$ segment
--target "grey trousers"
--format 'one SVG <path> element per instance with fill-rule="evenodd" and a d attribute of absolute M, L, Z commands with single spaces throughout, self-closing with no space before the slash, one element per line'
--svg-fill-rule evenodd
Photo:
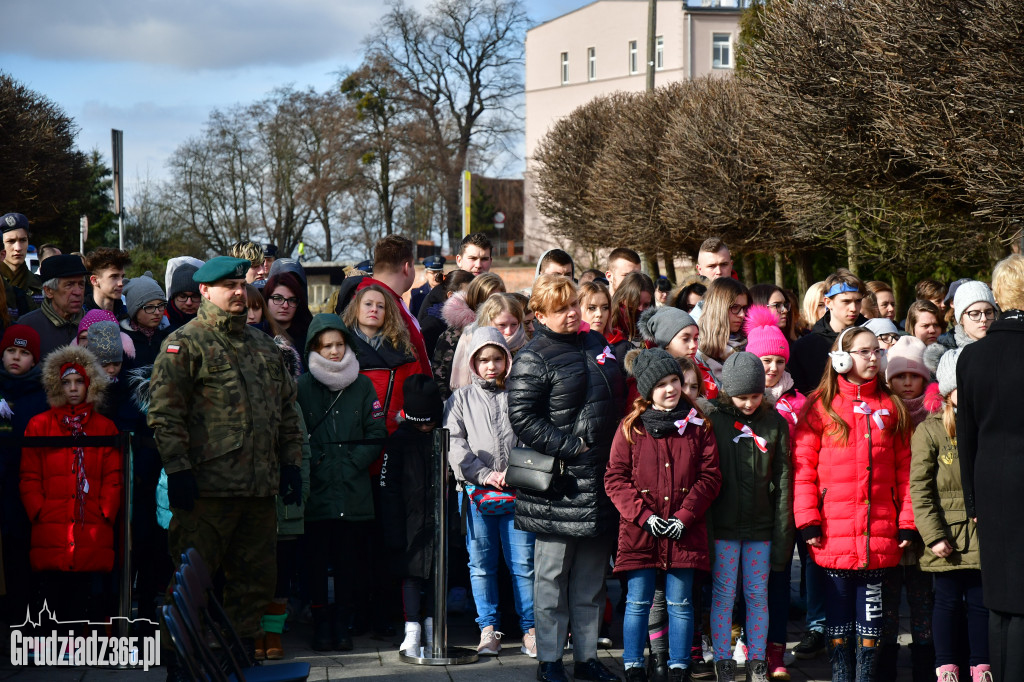
<path fill-rule="evenodd" d="M 571 622 L 575 662 L 583 662 L 597 657 L 597 639 L 605 605 L 606 591 L 605 578 L 612 547 L 610 536 L 583 538 L 537 534 L 534 550 L 534 608 L 538 662 L 553 662 L 562 660 Z"/>

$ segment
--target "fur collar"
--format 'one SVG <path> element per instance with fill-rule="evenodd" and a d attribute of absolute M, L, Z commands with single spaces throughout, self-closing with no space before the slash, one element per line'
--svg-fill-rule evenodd
<path fill-rule="evenodd" d="M 44 359 L 42 371 L 42 383 L 47 396 L 47 400 L 51 408 L 65 407 L 67 402 L 62 389 L 60 373 L 61 366 L 67 363 L 76 363 L 85 368 L 89 381 L 89 385 L 85 402 L 98 407 L 102 403 L 104 390 L 110 382 L 95 357 L 88 349 L 75 346 L 62 346 L 53 351 Z"/>
<path fill-rule="evenodd" d="M 328 360 L 315 351 L 310 352 L 308 358 L 310 372 L 315 379 L 332 391 L 340 391 L 351 385 L 359 375 L 359 364 L 353 349 L 349 348 L 340 361 L 336 362 Z"/>
<path fill-rule="evenodd" d="M 445 303 L 442 309 L 442 317 L 448 326 L 460 330 L 475 322 L 476 318 L 476 313 L 471 309 L 466 301 L 464 292 L 458 292 L 449 298 Z"/>

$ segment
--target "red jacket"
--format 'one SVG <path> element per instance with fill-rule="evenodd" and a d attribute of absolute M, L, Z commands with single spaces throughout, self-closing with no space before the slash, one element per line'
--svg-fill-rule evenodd
<path fill-rule="evenodd" d="M 374 284 L 379 286 L 390 294 L 398 307 L 399 311 L 408 330 L 412 344 L 415 349 L 420 369 L 419 373 L 423 373 L 432 376 L 432 370 L 430 364 L 430 358 L 427 352 L 423 335 L 418 321 L 409 311 L 402 297 L 381 281 L 368 277 L 364 277 L 357 286 L 357 291 Z M 394 430 L 389 427 L 389 434 Z"/>
<path fill-rule="evenodd" d="M 640 418 L 634 422 L 633 445 L 629 444 L 620 427 L 616 429 L 605 477 L 606 492 L 621 515 L 615 571 L 619 572 L 644 568 L 691 568 L 709 570 L 708 536 L 704 516 L 721 487 L 717 445 L 713 433 L 708 429 L 688 423 L 682 436 L 675 433 L 658 439 L 647 432 Z M 649 517 L 655 514 L 664 519 L 678 518 L 686 527 L 681 540 L 656 539 L 641 527 Z"/>
<path fill-rule="evenodd" d="M 77 511 L 76 494 L 79 487 L 74 469 L 75 455 L 71 447 L 24 447 L 22 452 L 20 490 L 23 503 L 32 525 L 30 556 L 33 571 L 52 570 L 110 572 L 114 563 L 114 524 L 119 508 L 121 493 L 122 460 L 119 450 L 113 447 L 84 447 L 84 468 L 87 490 L 84 494 L 84 521 L 76 520 Z M 68 436 L 71 432 L 60 423 L 64 416 L 84 415 L 82 427 L 87 436 L 110 436 L 119 433 L 114 423 L 97 413 L 89 403 L 74 407 L 56 407 L 34 417 L 26 427 L 25 436 Z"/>
<path fill-rule="evenodd" d="M 896 566 L 900 559 L 899 530 L 915 530 L 909 483 L 911 454 L 908 434 L 900 435 L 895 430 L 897 415 L 893 400 L 878 390 L 877 378 L 859 386 L 839 377 L 839 391 L 832 408 L 850 427 L 849 439 L 841 440 L 841 434 L 831 434 L 832 421 L 819 400 L 811 403 L 797 426 L 794 450 L 795 476 L 794 514 L 798 530 L 819 525 L 822 535 L 822 547 L 810 547 L 815 562 L 822 567 L 837 569 L 874 569 Z M 855 413 L 854 407 L 865 405 L 873 414 Z M 874 414 L 886 409 L 889 414 Z"/>

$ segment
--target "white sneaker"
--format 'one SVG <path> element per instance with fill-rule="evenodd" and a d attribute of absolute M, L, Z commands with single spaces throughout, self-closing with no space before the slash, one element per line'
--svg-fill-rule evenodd
<path fill-rule="evenodd" d="M 424 622 L 423 633 L 425 647 L 429 650 L 432 650 L 434 638 L 433 625 L 433 621 L 432 617 L 427 617 Z"/>
<path fill-rule="evenodd" d="M 535 628 L 530 628 L 523 636 L 523 640 L 521 648 L 521 653 L 533 658 L 537 657 L 536 639 L 535 632 Z"/>
<path fill-rule="evenodd" d="M 500 654 L 501 648 L 500 640 L 504 633 L 494 630 L 493 626 L 487 626 L 481 632 L 480 642 L 477 649 L 478 654 L 488 656 L 496 656 Z"/>
<path fill-rule="evenodd" d="M 405 633 L 404 638 L 400 646 L 400 651 L 408 656 L 418 657 L 420 654 L 420 646 L 422 630 L 420 623 L 416 622 L 405 622 Z"/>

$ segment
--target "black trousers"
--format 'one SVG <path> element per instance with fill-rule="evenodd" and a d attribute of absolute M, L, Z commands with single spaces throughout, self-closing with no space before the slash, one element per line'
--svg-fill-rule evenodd
<path fill-rule="evenodd" d="M 1024 615 L 1011 614 L 990 610 L 989 621 L 989 645 L 991 660 L 991 668 L 995 682 L 1015 682 L 1024 679 Z"/>

